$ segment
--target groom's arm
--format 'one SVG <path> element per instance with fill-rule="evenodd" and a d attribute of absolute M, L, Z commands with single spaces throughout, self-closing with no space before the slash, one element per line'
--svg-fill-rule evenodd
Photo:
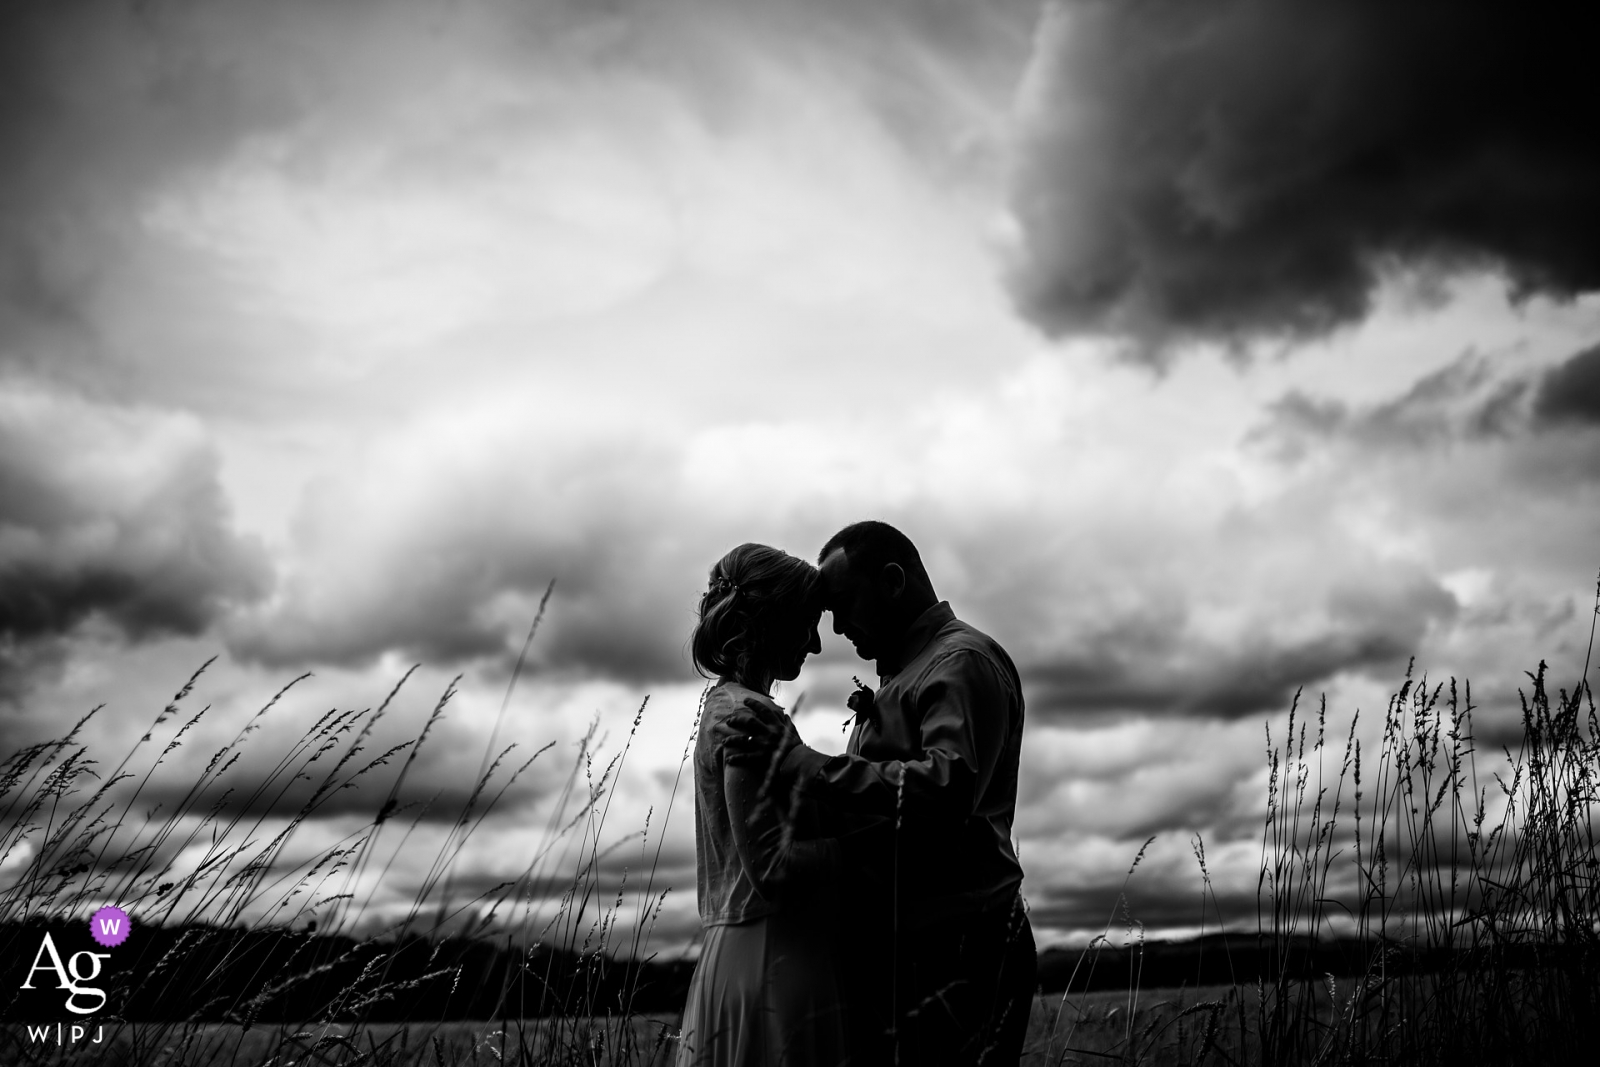
<path fill-rule="evenodd" d="M 829 756 L 811 749 L 790 734 L 777 743 L 791 745 L 779 760 L 779 775 L 796 783 L 820 801 L 846 811 L 888 818 L 959 820 L 971 816 L 992 777 L 1012 726 L 1014 708 L 1019 699 L 990 658 L 975 650 L 961 649 L 947 654 L 930 667 L 916 696 L 921 755 L 911 760 L 874 761 L 857 755 Z M 728 722 L 731 731 L 757 731 L 752 711 L 737 712 Z"/>
<path fill-rule="evenodd" d="M 735 848 L 746 872 L 760 894 L 771 901 L 828 888 L 837 880 L 840 860 L 839 845 L 832 839 L 797 840 L 794 832 L 802 800 L 800 784 L 770 774 L 759 766 L 726 762 L 724 766 L 724 790 Z"/>

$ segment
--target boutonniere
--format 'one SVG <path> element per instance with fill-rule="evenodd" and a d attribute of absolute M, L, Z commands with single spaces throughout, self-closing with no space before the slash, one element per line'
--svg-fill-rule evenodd
<path fill-rule="evenodd" d="M 847 728 L 853 724 L 858 726 L 876 720 L 875 697 L 874 691 L 862 683 L 858 677 L 852 676 L 856 688 L 847 699 L 847 706 L 853 713 L 853 717 L 843 724 Z"/>

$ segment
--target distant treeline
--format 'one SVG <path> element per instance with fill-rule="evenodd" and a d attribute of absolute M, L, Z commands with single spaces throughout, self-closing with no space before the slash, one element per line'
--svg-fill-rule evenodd
<path fill-rule="evenodd" d="M 1584 964 L 1581 951 L 1571 946 L 1529 943 L 1497 945 L 1494 949 L 1453 950 L 1435 945 L 1418 946 L 1411 942 L 1351 938 L 1314 940 L 1303 937 L 1259 940 L 1251 934 L 1215 934 L 1182 941 L 1153 940 L 1130 948 L 1051 948 L 1039 953 L 1039 984 L 1044 993 L 1137 988 L 1143 989 L 1226 985 L 1254 989 L 1259 981 L 1270 985 L 1278 979 L 1319 981 L 1330 975 L 1338 979 L 1379 973 L 1398 976 L 1484 968 L 1517 971 Z"/>
<path fill-rule="evenodd" d="M 48 954 L 41 955 L 47 931 L 64 965 L 83 950 L 108 955 L 99 976 L 76 984 L 105 991 L 105 1007 L 92 1013 L 95 1019 L 296 1022 L 320 1019 L 363 1019 L 370 1022 L 673 1012 L 683 1008 L 693 961 L 631 961 L 538 946 L 529 951 L 481 940 L 415 938 L 365 941 L 281 928 L 137 927 L 125 945 L 105 950 L 90 939 L 87 923 L 33 922 L 0 926 L 0 1022 L 75 1021 Z M 36 961 L 31 990 L 20 989 Z M 77 973 L 89 974 L 91 961 L 82 959 Z M 95 997 L 82 997 L 79 1005 L 93 1005 Z"/>

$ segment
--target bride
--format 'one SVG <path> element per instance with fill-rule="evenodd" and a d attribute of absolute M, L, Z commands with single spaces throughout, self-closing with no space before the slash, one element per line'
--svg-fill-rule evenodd
<path fill-rule="evenodd" d="M 677 1067 L 835 1066 L 848 1060 L 828 916 L 840 866 L 836 841 L 816 837 L 816 817 L 802 795 L 787 795 L 772 787 L 768 767 L 726 764 L 712 727 L 752 698 L 776 709 L 769 692 L 774 681 L 795 679 L 808 654 L 820 651 L 821 575 L 811 564 L 765 545 L 744 543 L 713 566 L 690 647 L 700 673 L 717 680 L 706 696 L 694 755 L 697 893 L 706 940 L 689 988 Z"/>

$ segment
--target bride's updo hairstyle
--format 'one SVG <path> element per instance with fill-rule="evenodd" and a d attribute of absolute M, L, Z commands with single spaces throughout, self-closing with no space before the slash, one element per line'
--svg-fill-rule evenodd
<path fill-rule="evenodd" d="M 699 620 L 691 638 L 691 655 L 698 670 L 703 676 L 731 678 L 756 688 L 770 679 L 769 651 L 764 640 L 770 627 L 789 613 L 798 613 L 814 603 L 820 592 L 821 571 L 807 562 L 764 544 L 745 543 L 731 550 L 711 568 L 708 588 L 702 595 L 698 611 Z"/>

